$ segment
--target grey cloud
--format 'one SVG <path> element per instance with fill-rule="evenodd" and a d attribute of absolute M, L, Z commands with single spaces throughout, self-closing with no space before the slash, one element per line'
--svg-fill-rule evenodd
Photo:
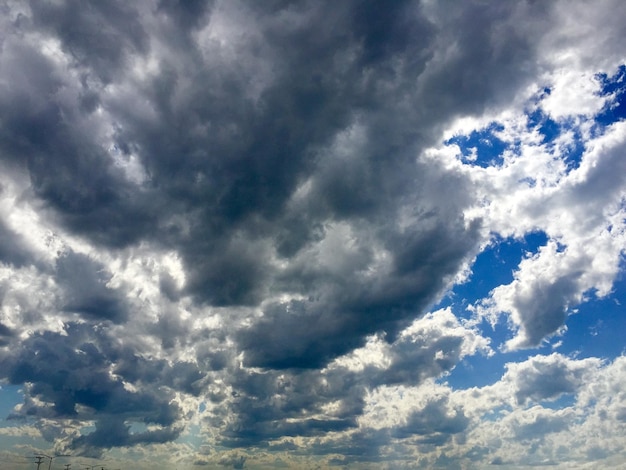
<path fill-rule="evenodd" d="M 390 441 L 391 437 L 388 430 L 384 429 L 380 430 L 366 429 L 349 434 L 333 441 L 327 441 L 315 440 L 311 445 L 311 450 L 320 455 L 329 455 L 338 454 L 344 457 L 332 460 L 333 463 L 340 465 L 348 465 L 354 461 L 377 462 L 384 460 L 385 458 L 380 451 L 381 447 L 388 445 Z"/>
<path fill-rule="evenodd" d="M 210 0 L 193 0 L 189 1 L 173 0 L 160 0 L 157 7 L 157 11 L 165 14 L 179 27 L 184 31 L 190 31 L 199 26 L 206 23 L 207 19 L 205 15 L 209 15 L 216 1 Z"/>
<path fill-rule="evenodd" d="M 190 266 L 189 277 L 186 287 L 187 291 L 194 294 L 204 301 L 217 306 L 240 305 L 256 305 L 264 298 L 266 279 L 271 272 L 267 258 L 265 245 L 256 244 L 250 240 L 241 240 L 234 234 L 230 240 L 213 240 L 208 244 L 204 241 L 192 242 L 186 248 L 189 255 L 196 257 L 195 262 Z"/>
<path fill-rule="evenodd" d="M 177 285 L 173 277 L 168 273 L 161 273 L 159 280 L 159 288 L 161 293 L 171 301 L 174 302 L 180 299 L 180 290 Z"/>
<path fill-rule="evenodd" d="M 105 272 L 104 266 L 84 255 L 72 252 L 68 252 L 57 259 L 56 266 L 56 279 L 63 287 L 65 291 L 63 310 L 97 320 L 109 320 L 115 323 L 126 321 L 128 314 L 128 308 L 123 293 L 106 285 L 113 276 Z"/>
<path fill-rule="evenodd" d="M 413 435 L 424 436 L 417 441 L 426 444 L 442 445 L 450 439 L 452 435 L 462 432 L 468 427 L 470 421 L 464 414 L 462 410 L 458 409 L 450 410 L 447 398 L 429 401 L 424 408 L 418 411 L 414 411 L 409 417 L 406 424 L 393 430 L 393 436 L 401 438 Z"/>
<path fill-rule="evenodd" d="M 534 68 L 539 40 L 549 27 L 549 21 L 553 12 L 551 5 L 528 1 L 517 3 L 501 3 L 495 6 L 479 2 L 469 2 L 460 7 L 451 8 L 451 2 L 436 2 L 427 7 L 439 24 L 437 54 L 428 68 L 418 81 L 422 88 L 423 108 L 434 114 L 436 119 L 452 114 L 477 114 L 486 106 L 507 99 L 511 92 L 523 83 Z"/>
<path fill-rule="evenodd" d="M 0 89 L 0 116 L 3 122 L 0 147 L 4 158 L 20 165 L 29 172 L 33 190 L 53 210 L 53 214 L 71 230 L 91 236 L 96 243 L 123 245 L 135 240 L 139 231 L 144 229 L 151 217 L 143 202 L 145 195 L 132 191 L 119 169 L 114 168 L 105 148 L 98 140 L 99 126 L 80 109 L 79 96 L 86 83 L 73 83 L 71 78 L 63 75 L 50 58 L 42 54 L 39 46 L 17 41 L 13 37 L 5 45 L 1 60 L 12 87 Z"/>
<path fill-rule="evenodd" d="M 188 362 L 176 362 L 172 364 L 165 360 L 160 360 L 154 359 L 148 360 L 131 353 L 123 355 L 117 362 L 114 369 L 116 373 L 135 384 L 151 387 L 162 385 L 197 396 L 203 391 L 206 385 L 205 374 L 194 363 Z"/>
<path fill-rule="evenodd" d="M 82 455 L 87 455 L 95 457 L 100 457 L 102 449 L 117 447 L 125 447 L 140 444 L 148 444 L 169 442 L 176 439 L 179 436 L 182 429 L 176 428 L 168 428 L 138 432 L 130 432 L 130 425 L 125 424 L 124 419 L 119 417 L 113 417 L 100 419 L 96 422 L 95 431 L 83 436 L 78 437 L 71 442 L 70 449 Z"/>
<path fill-rule="evenodd" d="M 522 312 L 522 327 L 525 337 L 522 347 L 537 346 L 547 336 L 557 331 L 565 323 L 569 302 L 580 294 L 579 280 L 584 273 L 582 270 L 575 270 L 549 283 L 544 283 L 533 290 L 532 296 L 519 295 L 513 300 L 516 311 Z"/>
<path fill-rule="evenodd" d="M 232 454 L 234 455 L 230 455 L 222 457 L 219 462 L 220 465 L 231 467 L 231 465 L 233 469 L 241 469 L 245 468 L 245 463 L 248 458 L 244 455 Z"/>
<path fill-rule="evenodd" d="M 72 0 L 58 3 L 53 3 L 37 0 L 32 0 L 30 4 L 34 26 L 38 29 L 49 32 L 61 41 L 63 47 L 79 65 L 95 73 L 98 78 L 105 82 L 113 81 L 118 70 L 125 65 L 125 61 L 131 53 L 146 53 L 148 49 L 148 37 L 142 25 L 139 13 L 130 5 L 125 2 L 100 2 L 96 1 L 80 2 Z"/>
<path fill-rule="evenodd" d="M 593 363 L 579 362 L 571 362 L 559 354 L 553 354 L 549 356 L 536 356 L 525 362 L 516 365 L 510 364 L 506 375 L 512 379 L 515 387 L 515 398 L 518 403 L 523 404 L 531 400 L 536 402 L 544 400 L 554 400 L 564 394 L 575 394 L 587 375 L 592 371 Z"/>
<path fill-rule="evenodd" d="M 281 368 L 295 367 L 316 368 L 333 358 L 363 344 L 365 336 L 380 331 L 387 331 L 391 341 L 399 329 L 408 324 L 408 320 L 427 306 L 444 286 L 444 279 L 453 274 L 478 238 L 478 225 L 465 230 L 458 222 L 458 226 L 438 227 L 429 230 L 416 227 L 417 233 L 397 234 L 388 242 L 396 264 L 393 271 L 373 279 L 367 276 L 368 263 L 351 277 L 343 278 L 338 281 L 332 276 L 326 276 L 324 272 L 307 274 L 310 279 L 309 295 L 320 299 L 277 304 L 265 309 L 265 316 L 255 325 L 239 334 L 240 345 L 247 352 L 246 361 L 248 365 Z"/>
<path fill-rule="evenodd" d="M 181 290 L 164 274 L 158 284 L 169 302 L 189 301 L 192 314 L 220 307 L 220 331 L 198 331 L 159 308 L 160 319 L 140 333 L 136 324 L 124 331 L 119 325 L 144 312 L 131 310 L 125 289 L 106 286 L 112 275 L 95 259 L 71 251 L 59 258 L 52 275 L 61 289 L 64 314 L 78 314 L 85 325 L 67 324 L 65 333 L 35 332 L 17 351 L 3 352 L 2 369 L 12 384 L 29 383 L 24 414 L 96 420 L 96 432 L 76 439 L 71 446 L 86 453 L 97 453 L 98 448 L 175 440 L 180 410 L 169 401 L 173 389 L 199 397 L 211 381 L 206 372 L 220 371 L 238 396 L 212 395 L 237 415 L 229 421 L 225 435 L 235 445 L 294 435 L 316 435 L 355 427 L 367 387 L 387 383 L 416 383 L 454 367 L 461 343 L 457 337 L 437 336 L 421 355 L 397 334 L 434 301 L 461 267 L 476 254 L 482 238 L 480 223 L 467 224 L 463 212 L 471 203 L 471 184 L 464 176 L 419 156 L 452 118 L 504 102 L 528 82 L 535 66 L 537 40 L 525 30 L 532 21 L 538 38 L 544 31 L 544 7 L 537 2 L 488 8 L 479 1 L 454 6 L 408 2 L 224 2 L 219 9 L 211 2 L 47 2 L 32 0 L 29 15 L 11 26 L 0 51 L 0 157 L 27 171 L 40 215 L 97 249 L 112 250 L 123 258 L 122 249 L 145 243 L 178 254 L 183 262 L 186 282 Z M 319 369 L 364 343 L 368 334 L 383 333 L 395 355 L 388 371 L 367 370 L 363 378 L 342 369 L 322 375 Z M 199 364 L 150 358 L 121 344 L 135 334 L 156 337 L 164 354 L 189 346 Z M 249 318 L 243 330 L 234 319 L 240 306 L 263 310 L 260 317 Z M 230 13 L 231 26 L 210 39 L 208 23 Z M 160 425 L 163 430 L 132 433 L 127 426 L 134 422 Z M 414 416 L 405 431 L 416 434 L 431 418 Z M 337 414 L 317 418 L 326 400 L 339 402 Z M 461 414 L 438 430 L 442 435 L 463 427 Z M 122 167 L 135 160 L 143 176 L 134 181 Z M 55 39 L 61 50 L 45 53 L 39 39 Z M 131 393 L 107 373 L 112 370 L 139 390 Z M 17 252 L 4 255 L 15 263 L 24 262 Z M 428 356 L 440 350 L 445 354 L 439 363 Z M 244 368 L 232 365 L 242 351 Z M 53 405 L 44 410 L 33 397 Z M 341 226 L 349 232 L 332 239 Z"/>
<path fill-rule="evenodd" d="M 5 225 L 1 219 L 0 222 L 0 262 L 10 264 L 16 267 L 20 267 L 31 263 L 34 261 L 32 255 L 15 232 Z M 2 188 L 0 185 L 0 193 L 2 193 Z"/>
<path fill-rule="evenodd" d="M 11 339 L 11 338 L 15 336 L 15 333 L 7 326 L 1 323 L 0 324 L 0 347 L 8 345 Z"/>
<path fill-rule="evenodd" d="M 448 335 L 426 335 L 421 338 L 400 338 L 391 349 L 391 363 L 390 367 L 372 376 L 371 382 L 375 384 L 419 384 L 426 378 L 438 376 L 453 369 L 461 358 L 461 348 L 463 344 L 463 337 Z"/>
<path fill-rule="evenodd" d="M 328 157 L 328 172 L 320 167 L 315 190 L 326 202 L 305 218 L 312 228 L 328 218 L 377 217 L 393 210 L 412 184 L 421 184 L 412 166 L 417 143 L 424 139 L 415 132 L 417 124 L 430 128 L 415 110 L 423 108 L 422 94 L 407 95 L 407 87 L 427 66 L 436 29 L 414 5 L 397 3 L 382 9 L 367 5 L 337 8 L 324 4 L 288 9 L 303 20 L 294 31 L 276 20 L 278 12 L 256 17 L 267 43 L 260 51 L 277 64 L 274 79 L 262 93 L 260 106 L 244 98 L 246 83 L 237 72 L 237 63 L 225 63 L 217 75 L 209 62 L 196 62 L 193 71 L 181 69 L 187 64 L 161 62 L 162 74 L 135 92 L 152 102 L 159 119 L 150 123 L 136 119 L 120 102 L 102 101 L 117 117 L 119 149 L 136 149 L 151 177 L 151 187 L 158 189 L 157 201 L 165 201 L 164 209 L 181 210 L 193 219 L 188 237 L 172 231 L 162 234 L 183 252 L 191 276 L 188 289 L 201 300 L 221 305 L 258 303 L 272 274 L 262 245 L 253 257 L 232 244 L 233 235 L 242 231 L 245 242 L 271 237 L 290 228 L 282 224 L 284 206 L 303 176 L 315 169 L 316 148 L 327 146 L 333 137 L 350 125 L 356 112 L 366 117 L 369 151 L 344 163 L 341 173 Z M 51 159 L 34 158 L 29 166 L 37 192 L 59 210 L 68 226 L 102 243 L 123 244 L 147 235 L 157 222 L 156 211 L 143 196 L 122 182 L 95 146 L 58 121 L 59 113 L 70 114 L 77 104 L 49 103 L 48 110 L 31 117 L 29 127 L 46 136 L 37 143 L 39 148 L 67 149 L 55 159 L 56 172 L 49 171 Z M 63 49 L 78 57 L 80 65 L 102 74 L 102 69 L 119 70 L 125 54 L 146 54 L 145 31 L 140 22 L 142 12 L 125 12 L 132 7 L 90 5 L 80 9 L 80 15 L 70 17 L 71 3 L 58 8 L 36 2 L 34 9 L 35 24 L 61 36 Z M 116 34 L 120 38 L 109 47 L 105 36 L 82 41 L 96 21 L 112 27 L 94 35 Z M 163 2 L 159 9 L 174 17 L 185 14 L 182 7 Z M 402 105 L 402 123 L 397 117 L 399 109 L 393 104 L 401 93 L 415 106 Z M 311 238 L 309 228 L 299 228 L 305 241 Z M 388 62 L 393 59 L 403 65 L 398 72 Z M 112 23 L 111 19 L 123 12 L 125 21 Z M 423 303 L 409 300 L 407 312 Z M 244 43 L 237 52 L 246 57 L 248 44 Z M 430 297 L 436 288 L 426 287 L 424 298 Z M 358 58 L 337 64 L 335 57 Z M 178 52 L 181 45 L 172 40 L 170 46 Z M 473 42 L 488 41 L 486 37 L 476 37 Z M 19 126 L 11 134 L 24 135 Z M 216 131 L 196 133 L 197 128 Z M 451 258 L 452 269 L 460 260 Z M 495 21 L 485 14 L 484 22 Z"/>
<path fill-rule="evenodd" d="M 109 373 L 114 360 L 121 361 L 126 352 L 110 338 L 103 337 L 88 326 L 76 324 L 67 324 L 63 335 L 56 333 L 46 333 L 33 336 L 22 343 L 20 347 L 2 356 L 0 364 L 9 383 L 24 384 L 25 399 L 19 413 L 13 415 L 13 419 L 29 417 L 57 419 L 96 420 L 96 430 L 92 433 L 73 438 L 67 445 L 86 454 L 98 453 L 99 448 L 134 445 L 139 443 L 166 442 L 176 438 L 182 429 L 177 425 L 181 412 L 177 405 L 171 401 L 173 397 L 172 389 L 180 389 L 190 392 L 188 381 L 198 379 L 184 364 L 174 367 L 162 375 L 169 376 L 156 387 L 145 387 L 131 392 L 124 387 L 122 380 L 130 380 L 140 386 L 142 381 L 132 376 L 124 377 L 125 370 L 117 370 L 115 376 Z M 160 426 L 160 430 L 128 433 L 129 425 L 124 423 L 151 424 Z M 161 372 L 162 365 L 153 365 L 155 375 Z M 149 377 L 148 366 L 143 371 L 135 372 Z M 171 389 L 165 388 L 169 382 Z"/>
<path fill-rule="evenodd" d="M 448 321 L 439 321 L 433 316 L 396 339 L 385 351 L 385 357 L 390 363 L 384 366 L 365 365 L 362 370 L 352 370 L 340 362 L 332 364 L 322 371 L 314 369 L 296 369 L 253 371 L 238 369 L 231 374 L 231 384 L 237 396 L 230 404 L 238 418 L 227 427 L 221 444 L 230 447 L 236 447 L 261 444 L 283 436 L 316 436 L 322 433 L 343 430 L 352 430 L 358 426 L 355 418 L 363 414 L 368 392 L 382 385 L 419 385 L 429 378 L 436 377 L 452 369 L 466 352 L 462 350 L 475 338 L 469 338 L 470 331 L 457 328 Z M 395 434 L 394 438 L 406 438 L 417 433 L 418 419 L 424 419 L 426 424 L 439 420 L 433 435 L 422 438 L 447 441 L 449 435 L 461 432 L 453 430 L 470 423 L 460 410 L 450 420 L 447 399 L 429 405 L 422 415 L 415 418 L 414 426 L 407 426 L 403 435 Z M 332 402 L 332 412 L 324 410 Z M 438 413 L 447 416 L 441 419 Z"/>
<path fill-rule="evenodd" d="M 527 440 L 534 439 L 541 439 L 547 434 L 567 430 L 574 422 L 573 416 L 566 414 L 557 414 L 551 415 L 547 413 L 542 414 L 538 413 L 530 422 L 517 423 L 513 428 L 514 432 L 516 438 Z"/>

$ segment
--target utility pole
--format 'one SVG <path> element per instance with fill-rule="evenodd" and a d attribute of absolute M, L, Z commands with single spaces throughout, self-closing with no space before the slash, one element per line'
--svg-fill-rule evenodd
<path fill-rule="evenodd" d="M 43 456 L 36 455 L 38 456 L 34 457 L 38 460 L 36 462 L 37 466 L 37 470 L 39 470 L 43 460 Z"/>
<path fill-rule="evenodd" d="M 65 466 L 65 470 L 70 470 L 71 464 L 68 463 L 68 464 L 63 465 Z"/>

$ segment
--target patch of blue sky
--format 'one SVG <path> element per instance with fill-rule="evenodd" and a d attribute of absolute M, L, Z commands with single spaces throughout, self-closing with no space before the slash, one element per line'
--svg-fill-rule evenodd
<path fill-rule="evenodd" d="M 190 424 L 184 432 L 177 438 L 176 442 L 180 444 L 186 444 L 193 447 L 198 449 L 202 447 L 206 440 L 206 436 L 203 436 L 201 427 L 197 424 Z"/>
<path fill-rule="evenodd" d="M 478 166 L 485 168 L 502 164 L 504 151 L 511 148 L 511 144 L 504 141 L 498 137 L 497 133 L 501 132 L 505 129 L 501 123 L 493 122 L 483 129 L 473 131 L 468 135 L 458 135 L 451 138 L 444 142 L 445 145 L 458 145 L 461 152 L 461 158 L 466 163 Z"/>
<path fill-rule="evenodd" d="M 550 144 L 562 133 L 561 124 L 560 124 L 545 113 L 540 106 L 531 112 L 527 112 L 527 129 L 530 130 L 536 129 L 542 137 L 543 139 L 542 143 Z"/>
<path fill-rule="evenodd" d="M 499 352 L 490 356 L 479 354 L 464 357 L 447 375 L 442 377 L 439 382 L 445 382 L 453 389 L 457 390 L 491 385 L 499 381 L 506 371 L 505 365 L 510 362 L 520 362 L 526 360 L 530 355 L 528 351 L 516 351 L 512 352 Z M 481 325 L 481 332 L 483 336 L 492 338 L 497 337 L 503 341 L 511 338 L 512 334 L 507 324 L 505 316 L 501 316 L 495 325 L 487 325 L 486 322 Z M 492 347 L 496 346 L 492 343 Z"/>
<path fill-rule="evenodd" d="M 500 420 L 507 414 L 509 414 L 512 409 L 509 405 L 502 405 L 500 406 L 494 407 L 489 410 L 483 415 L 482 420 L 485 421 L 491 421 L 495 422 Z"/>
<path fill-rule="evenodd" d="M 486 127 L 475 130 L 466 135 L 457 135 L 445 141 L 444 145 L 458 145 L 460 152 L 460 158 L 465 164 L 477 166 L 484 168 L 496 166 L 503 164 L 505 151 L 509 151 L 518 155 L 520 151 L 520 141 L 505 141 L 501 137 L 505 128 L 503 124 L 493 121 Z M 526 130 L 531 131 L 536 130 L 542 137 L 541 143 L 551 151 L 555 150 L 558 139 L 565 133 L 571 133 L 571 141 L 569 145 L 563 147 L 563 142 L 559 142 L 560 148 L 560 156 L 567 165 L 568 171 L 579 167 L 585 148 L 584 139 L 577 119 L 573 116 L 568 119 L 553 120 L 541 107 L 540 101 L 536 101 L 534 109 L 526 111 Z M 550 93 L 544 92 L 543 96 Z"/>
<path fill-rule="evenodd" d="M 564 148 L 561 144 L 560 156 L 567 166 L 568 171 L 577 168 L 580 164 L 585 148 L 583 136 L 577 119 L 573 116 L 567 119 L 554 120 L 540 107 L 540 99 L 549 94 L 549 89 L 545 89 L 538 99 L 537 106 L 534 110 L 526 112 L 526 127 L 529 132 L 535 130 L 542 136 L 542 144 L 546 145 L 549 151 L 553 151 L 556 149 L 557 139 L 566 133 L 571 133 L 572 137 L 570 144 Z"/>
<path fill-rule="evenodd" d="M 551 94 L 551 89 L 546 87 L 542 91 L 538 93 L 530 100 L 531 108 L 525 110 L 526 122 L 526 129 L 530 131 L 537 129 L 540 134 L 543 138 L 543 143 L 548 143 L 553 142 L 560 133 L 560 125 L 548 115 L 544 111 L 541 106 L 541 102 L 548 96 Z"/>
<path fill-rule="evenodd" d="M 492 243 L 479 254 L 472 265 L 472 273 L 467 281 L 454 287 L 451 291 L 435 308 L 443 308 L 454 304 L 463 306 L 463 311 L 455 311 L 454 313 L 463 317 L 471 314 L 464 308 L 488 296 L 490 291 L 499 285 L 508 284 L 513 281 L 513 274 L 522 259 L 530 254 L 536 253 L 540 247 L 547 244 L 548 236 L 542 231 L 527 233 L 522 239 L 495 237 Z"/>
<path fill-rule="evenodd" d="M 623 332 L 626 328 L 626 274 L 615 281 L 613 292 L 600 300 L 591 293 L 587 301 L 576 307 L 576 312 L 568 316 L 566 323 L 566 329 L 563 335 L 556 335 L 546 340 L 539 347 L 526 350 L 505 352 L 501 350 L 490 357 L 479 355 L 465 357 L 449 374 L 439 381 L 448 383 L 453 389 L 464 389 L 475 386 L 479 387 L 492 384 L 499 380 L 506 371 L 505 364 L 511 362 L 520 362 L 537 354 L 549 354 L 555 351 L 568 356 L 579 358 L 596 357 L 608 360 L 612 360 L 626 353 L 626 344 L 623 338 Z M 477 286 L 475 278 L 480 280 L 474 297 L 479 298 L 492 287 L 510 282 L 520 257 L 527 252 L 535 252 L 548 241 L 544 232 L 530 234 L 522 240 L 505 240 L 485 251 L 485 257 L 481 254 L 477 260 L 477 266 L 469 282 L 460 286 L 466 294 L 473 293 L 473 287 Z M 485 321 L 479 325 L 482 335 L 491 339 L 491 347 L 497 350 L 514 335 L 507 323 L 507 318 L 503 314 L 495 325 L 490 325 Z M 559 409 L 571 405 L 573 397 L 565 396 L 553 402 L 542 403 L 543 406 Z M 483 286 L 483 278 L 491 274 L 491 282 Z M 626 273 L 626 262 L 620 271 Z M 495 273 L 489 273 L 489 266 L 494 268 Z"/>
<path fill-rule="evenodd" d="M 568 332 L 560 338 L 561 343 L 558 349 L 562 354 L 574 355 L 581 358 L 590 357 L 600 357 L 606 359 L 613 359 L 626 353 L 626 344 L 622 333 L 626 330 L 626 277 L 623 273 L 616 281 L 612 293 L 606 297 L 598 299 L 592 293 L 587 301 L 576 307 L 576 312 L 568 316 L 566 324 Z M 626 272 L 626 267 L 623 262 L 621 273 Z"/>
<path fill-rule="evenodd" d="M 145 432 L 149 429 L 146 423 L 133 421 L 127 424 L 129 424 L 129 432 L 132 434 Z"/>
<path fill-rule="evenodd" d="M 605 96 L 624 92 L 624 86 L 626 86 L 626 65 L 623 64 L 618 67 L 618 71 L 611 77 L 604 73 L 596 74 L 596 79 L 600 82 L 601 88 L 599 94 Z"/>
<path fill-rule="evenodd" d="M 608 126 L 618 121 L 626 119 L 626 65 L 621 65 L 616 73 L 610 77 L 606 74 L 600 74 L 596 75 L 596 79 L 600 82 L 601 89 L 599 95 L 610 97 L 607 103 L 601 112 L 595 117 L 595 121 L 599 128 L 599 134 Z"/>
<path fill-rule="evenodd" d="M 4 427 L 8 425 L 14 425 L 6 421 L 16 405 L 23 402 L 22 386 L 12 385 L 2 385 L 0 389 L 0 427 Z"/>
<path fill-rule="evenodd" d="M 551 409 L 555 410 L 559 410 L 572 407 L 576 404 L 576 396 L 572 393 L 565 393 L 555 399 L 549 400 L 541 400 L 540 402 L 542 407 Z"/>
<path fill-rule="evenodd" d="M 571 131 L 573 134 L 573 138 L 569 146 L 561 151 L 561 155 L 569 170 L 572 170 L 578 168 L 582 160 L 583 154 L 586 148 L 582 134 L 579 127 L 574 124 L 572 120 L 566 120 L 561 125 L 561 131 L 564 132 Z"/>
<path fill-rule="evenodd" d="M 49 444 L 42 438 L 29 435 L 25 435 L 18 433 L 15 435 L 7 434 L 3 434 L 0 440 L 0 451 L 8 452 L 15 451 L 16 447 L 48 448 Z M 28 457 L 28 451 L 26 451 L 22 457 L 25 459 L 25 462 L 31 462 L 35 463 L 34 457 Z M 0 461 L 0 469 L 16 468 L 11 466 L 2 466 L 1 464 L 6 462 Z M 5 463 L 24 463 L 24 461 L 11 461 Z"/>
<path fill-rule="evenodd" d="M 539 354 L 548 355 L 555 351 L 553 346 L 561 337 L 544 342 L 540 347 L 527 349 L 508 351 L 501 349 L 505 342 L 511 339 L 515 333 L 508 325 L 506 316 L 501 315 L 495 325 L 489 325 L 486 321 L 479 325 L 482 335 L 491 339 L 491 347 L 499 352 L 490 356 L 480 354 L 464 357 L 449 374 L 441 378 L 439 382 L 446 382 L 453 389 L 457 390 L 492 385 L 502 378 L 506 371 L 506 364 L 524 362 L 529 358 Z"/>
<path fill-rule="evenodd" d="M 556 335 L 543 342 L 540 347 L 527 350 L 500 352 L 490 357 L 479 355 L 466 357 L 447 375 L 439 380 L 456 389 L 485 386 L 497 382 L 506 371 L 505 365 L 510 362 L 520 362 L 535 354 L 549 354 L 554 351 L 574 357 L 598 357 L 610 360 L 626 353 L 622 332 L 626 330 L 626 282 L 624 275 L 615 282 L 613 294 L 598 300 L 592 293 L 587 301 L 576 307 L 576 313 L 569 316 L 566 323 L 567 331 L 562 335 Z M 543 231 L 526 234 L 523 239 L 497 238 L 477 257 L 472 267 L 472 274 L 465 283 L 457 285 L 435 308 L 451 307 L 457 316 L 468 318 L 473 314 L 467 307 L 488 296 L 492 288 L 510 283 L 522 258 L 537 252 L 539 248 L 547 243 L 548 237 Z M 580 128 L 580 121 L 575 115 L 568 119 L 554 120 L 541 109 L 541 101 L 551 93 L 547 87 L 535 99 L 533 109 L 526 112 L 528 131 L 536 130 L 542 137 L 542 143 L 549 149 L 555 149 L 556 140 L 566 132 L 573 134 L 569 148 L 560 147 L 560 154 L 570 170 L 578 167 L 585 149 L 585 143 Z M 496 165 L 502 162 L 502 153 L 508 149 L 514 149 L 514 144 L 505 142 L 496 135 L 504 130 L 502 124 L 492 122 L 489 126 L 466 135 L 456 136 L 446 141 L 446 145 L 458 144 L 463 162 L 484 167 Z M 609 97 L 606 107 L 594 119 L 595 124 L 592 136 L 600 135 L 607 126 L 626 117 L 626 66 L 621 66 L 614 76 L 600 75 L 596 77 L 601 83 L 601 95 Z M 482 334 L 490 338 L 492 348 L 498 349 L 515 334 L 507 323 L 507 318 L 503 314 L 494 326 L 485 321 L 479 325 Z M 543 406 L 559 409 L 572 405 L 574 397 L 566 395 L 555 401 L 542 403 Z M 621 272 L 626 272 L 626 263 L 622 263 Z"/>
<path fill-rule="evenodd" d="M 500 352 L 489 357 L 480 354 L 466 357 L 446 376 L 441 378 L 440 382 L 446 382 L 454 389 L 464 389 L 489 385 L 498 381 L 506 371 L 505 365 L 510 362 L 521 362 L 532 356 L 539 354 L 549 354 L 556 351 L 567 356 L 578 358 L 598 357 L 607 360 L 612 360 L 626 353 L 626 344 L 623 339 L 623 331 L 626 331 L 626 284 L 622 277 L 616 285 L 612 294 L 602 299 L 591 297 L 588 301 L 577 307 L 577 313 L 570 315 L 566 323 L 567 331 L 562 335 L 557 335 L 544 342 L 540 347 L 527 350 Z M 481 334 L 492 339 L 492 347 L 496 349 L 511 337 L 512 333 L 507 325 L 505 316 L 501 316 L 495 325 L 480 324 Z M 574 397 L 570 395 L 564 395 L 558 399 L 551 401 L 542 401 L 541 405 L 548 408 L 560 409 L 573 405 Z"/>
<path fill-rule="evenodd" d="M 449 295 L 444 298 L 437 308 L 450 306 L 458 317 L 471 318 L 474 314 L 467 307 L 487 297 L 493 288 L 513 282 L 514 272 L 523 258 L 538 252 L 539 248 L 547 244 L 548 236 L 543 230 L 526 234 L 522 239 L 510 238 L 495 238 L 490 246 L 478 255 L 472 267 L 472 273 L 467 281 L 454 287 Z M 464 358 L 451 373 L 441 379 L 457 390 L 474 386 L 486 386 L 499 380 L 504 373 L 506 363 L 525 360 L 531 355 L 538 354 L 536 350 L 501 352 L 490 357 L 479 355 Z M 515 335 L 507 323 L 507 318 L 503 314 L 493 326 L 485 320 L 479 325 L 483 336 L 490 338 L 492 348 L 499 349 Z M 538 350 L 547 353 L 551 353 L 551 344 L 545 344 Z"/>

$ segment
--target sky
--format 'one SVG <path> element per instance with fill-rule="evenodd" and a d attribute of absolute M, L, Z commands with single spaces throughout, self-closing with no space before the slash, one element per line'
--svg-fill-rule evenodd
<path fill-rule="evenodd" d="M 489 469 L 626 469 L 626 257 L 626 3 L 620 0 L 486 1 L 421 0 L 357 1 L 0 0 L 0 469 L 35 469 L 37 453 L 50 468 L 158 469 Z"/>

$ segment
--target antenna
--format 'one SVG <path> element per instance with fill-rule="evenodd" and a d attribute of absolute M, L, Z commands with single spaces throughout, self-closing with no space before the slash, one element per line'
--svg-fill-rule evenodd
<path fill-rule="evenodd" d="M 37 466 L 37 470 L 39 470 L 44 457 L 39 455 L 38 454 L 35 458 L 38 460 L 36 462 Z"/>
<path fill-rule="evenodd" d="M 37 452 L 35 458 L 38 459 L 36 463 L 37 463 L 37 470 L 39 470 L 41 464 L 43 460 L 43 458 L 45 458 L 49 459 L 49 461 L 48 470 L 51 470 L 51 465 L 53 460 L 58 457 L 69 457 L 72 455 L 66 454 L 60 454 L 52 456 L 50 456 L 41 452 Z"/>

